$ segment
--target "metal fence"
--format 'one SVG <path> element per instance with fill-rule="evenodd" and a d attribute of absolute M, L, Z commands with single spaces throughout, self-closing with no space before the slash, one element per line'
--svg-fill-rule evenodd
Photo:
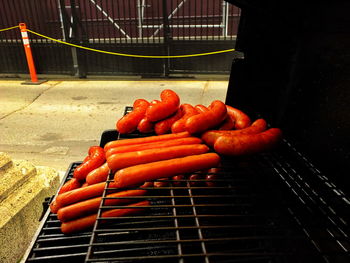
<path fill-rule="evenodd" d="M 148 55 L 177 55 L 206 52 L 234 48 L 240 13 L 238 8 L 221 0 L 30 0 L 1 0 L 0 5 L 0 29 L 25 22 L 28 28 L 45 35 L 67 42 L 92 48 L 122 53 Z M 230 69 L 231 61 L 235 54 L 231 52 L 210 56 L 170 59 L 150 59 L 116 56 L 98 53 L 67 46 L 30 34 L 31 45 L 38 73 L 53 74 L 70 74 L 82 77 L 93 74 L 164 76 L 176 73 L 186 74 L 191 73 L 227 73 Z M 27 73 L 23 48 L 18 30 L 0 32 L 0 73 Z"/>

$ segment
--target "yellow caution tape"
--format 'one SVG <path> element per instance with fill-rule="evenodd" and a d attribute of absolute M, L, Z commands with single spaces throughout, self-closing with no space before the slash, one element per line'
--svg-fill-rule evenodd
<path fill-rule="evenodd" d="M 12 26 L 14 27 L 3 28 L 5 29 L 0 29 L 0 32 L 9 30 L 14 29 L 20 27 L 18 26 Z"/>
<path fill-rule="evenodd" d="M 145 55 L 129 54 L 114 52 L 107 51 L 91 48 L 86 47 L 70 43 L 56 39 L 40 34 L 31 30 L 27 29 L 27 31 L 38 36 L 63 44 L 71 46 L 78 48 L 96 52 L 113 55 L 128 57 L 145 58 L 161 59 L 168 58 L 183 58 L 194 57 L 211 55 L 230 52 L 234 51 L 236 49 L 231 49 L 216 51 L 203 53 L 193 54 L 183 55 L 165 56 L 167 55 L 161 56 L 149 56 Z"/>

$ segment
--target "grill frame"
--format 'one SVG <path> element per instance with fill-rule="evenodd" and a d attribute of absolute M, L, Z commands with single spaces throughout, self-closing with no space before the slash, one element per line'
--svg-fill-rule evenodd
<path fill-rule="evenodd" d="M 177 205 L 182 200 L 190 197 L 175 194 L 179 191 L 217 191 L 221 192 L 228 191 L 227 185 L 223 187 L 191 186 L 191 181 L 184 180 L 184 187 L 164 187 L 160 189 L 149 189 L 149 192 L 162 191 L 171 195 L 159 195 L 151 196 L 147 193 L 147 199 L 151 200 L 153 209 L 163 208 L 172 210 L 173 226 L 157 227 L 137 227 L 131 227 L 123 221 L 130 220 L 137 224 L 138 220 L 154 223 L 165 222 L 168 215 L 161 214 L 156 222 L 148 221 L 156 218 L 151 214 L 124 217 L 110 220 L 121 222 L 118 229 L 112 229 L 113 225 L 108 225 L 109 230 L 102 230 L 99 224 L 101 212 L 104 208 L 100 205 L 99 216 L 92 231 L 68 236 L 68 240 L 82 238 L 89 239 L 88 243 L 81 244 L 80 248 L 87 248 L 86 252 L 78 253 L 72 261 L 80 259 L 85 262 L 202 262 L 314 262 L 315 257 L 323 262 L 345 262 L 349 257 L 350 242 L 348 236 L 348 216 L 345 208 L 350 205 L 350 201 L 342 191 L 336 186 L 285 139 L 280 148 L 273 152 L 261 154 L 247 158 L 240 158 L 232 163 L 237 166 L 231 166 L 232 159 L 223 159 L 224 165 L 220 173 L 224 174 L 223 179 L 218 179 L 218 184 L 228 182 L 227 177 L 234 171 L 251 170 L 253 177 L 258 181 L 248 184 L 247 188 L 251 191 L 249 195 L 240 193 L 243 189 L 242 184 L 246 179 L 240 177 L 248 174 L 235 174 L 239 178 L 229 180 L 234 193 L 231 197 L 238 199 L 255 197 L 252 204 L 256 212 L 250 214 L 220 215 L 211 214 L 207 218 L 216 222 L 228 220 L 243 220 L 244 223 L 229 225 L 228 234 L 247 230 L 254 232 L 273 230 L 287 235 L 267 235 L 208 238 L 203 233 L 209 229 L 228 229 L 225 225 L 210 225 L 206 226 L 200 223 L 207 215 L 194 211 L 208 208 L 205 204 L 202 208 L 198 200 L 208 198 L 204 195 L 193 195 L 185 207 Z M 160 250 L 164 250 L 163 243 L 172 244 L 178 254 L 151 255 L 107 257 L 101 258 L 101 247 L 98 252 L 95 247 L 126 246 L 131 243 L 137 243 L 149 245 L 140 250 L 148 250 L 153 247 L 148 244 L 157 243 Z M 149 239 L 141 240 L 134 239 L 130 241 L 99 244 L 95 239 L 104 240 L 100 236 L 128 236 L 127 232 L 143 232 L 168 230 L 174 234 L 161 242 Z M 46 226 L 55 217 L 48 210 L 27 253 L 26 262 L 38 261 L 29 258 L 39 251 L 37 245 Z M 252 248 L 251 253 L 247 249 L 240 251 L 236 249 L 227 252 L 208 250 L 209 243 L 214 242 L 214 247 L 219 245 L 220 238 L 237 247 L 249 247 L 250 243 L 264 244 L 263 249 Z M 102 134 L 100 143 L 102 147 L 107 142 L 116 139 L 116 130 L 108 130 Z M 194 242 L 193 248 L 195 252 L 200 246 L 201 252 L 181 253 L 185 246 Z M 180 237 L 188 232 L 197 232 L 198 238 L 195 240 Z M 132 247 L 122 249 L 116 252 L 123 255 L 127 252 L 132 255 L 137 249 Z M 66 174 L 65 180 L 69 179 L 74 169 L 79 163 L 72 163 Z M 193 215 L 179 213 L 179 209 L 194 209 Z M 277 197 L 286 197 L 290 198 L 290 207 L 286 208 L 285 203 Z M 314 251 L 304 251 L 302 240 L 307 240 L 309 248 Z M 178 222 L 186 222 L 189 218 L 193 219 L 196 225 L 184 225 Z M 233 208 L 245 207 L 243 202 L 232 202 Z M 64 239 L 64 234 L 49 236 L 48 238 Z M 269 212 L 263 211 L 269 207 L 271 200 L 275 202 Z M 250 220 L 259 220 L 254 224 L 244 224 Z M 164 198 L 171 201 L 163 207 Z M 277 225 L 290 221 L 294 222 L 289 225 Z M 274 189 L 277 182 L 283 189 Z M 315 215 L 320 216 L 317 220 L 310 221 Z M 61 257 L 69 261 L 69 254 Z M 108 189 L 107 186 L 103 194 L 104 200 Z M 278 250 L 291 246 L 291 250 Z M 127 136 L 140 137 L 138 133 Z M 260 188 L 265 188 L 263 197 Z M 126 107 L 126 112 L 130 111 L 131 107 Z M 217 195 L 211 198 L 223 198 Z M 326 249 L 331 249 L 331 253 L 327 253 Z M 113 178 L 111 173 L 108 182 Z M 344 251 L 339 250 L 343 245 Z M 203 183 L 203 179 L 197 181 Z M 98 258 L 94 258 L 97 252 Z"/>

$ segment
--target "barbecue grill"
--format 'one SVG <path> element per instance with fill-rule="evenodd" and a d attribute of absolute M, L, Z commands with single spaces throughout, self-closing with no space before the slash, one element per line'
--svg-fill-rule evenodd
<path fill-rule="evenodd" d="M 112 218 L 102 218 L 101 213 L 107 209 L 122 208 L 126 206 L 105 206 L 106 196 L 112 189 L 108 185 L 113 179 L 113 174 L 110 175 L 105 187 L 96 222 L 93 229 L 77 234 L 65 235 L 60 232 L 60 223 L 55 214 L 47 212 L 26 256 L 26 262 L 348 262 L 350 245 L 348 231 L 350 199 L 285 139 L 279 148 L 272 152 L 241 158 L 223 158 L 221 170 L 217 172 L 216 179 L 209 181 L 215 185 L 207 186 L 205 179 L 191 180 L 169 180 L 169 185 L 165 187 L 148 187 L 146 196 L 130 197 L 136 200 L 149 199 L 150 204 L 143 213 L 131 216 Z M 119 135 L 115 130 L 108 130 L 102 134 L 100 142 L 101 146 L 110 140 L 144 136 L 140 134 Z M 75 162 L 70 165 L 65 176 L 65 180 L 71 179 L 74 169 L 82 162 Z M 126 113 L 132 109 L 127 106 Z"/>
<path fill-rule="evenodd" d="M 60 232 L 60 223 L 55 215 L 47 211 L 40 227 L 25 257 L 25 262 L 228 262 L 350 262 L 349 216 L 350 198 L 336 185 L 346 188 L 341 182 L 348 182 L 336 167 L 348 167 L 346 145 L 335 140 L 338 129 L 346 132 L 346 122 L 342 123 L 338 111 L 321 111 L 316 105 L 328 105 L 328 99 L 333 98 L 328 85 L 336 86 L 331 76 L 335 71 L 327 65 L 346 63 L 334 54 L 347 55 L 348 49 L 340 48 L 341 52 L 336 51 L 321 60 L 316 59 L 325 53 L 317 54 L 318 50 L 327 51 L 347 40 L 349 35 L 338 33 L 350 29 L 338 26 L 339 31 L 331 31 L 331 26 L 347 16 L 346 12 L 328 12 L 329 3 L 312 6 L 324 12 L 306 12 L 306 2 L 302 7 L 292 4 L 288 10 L 269 1 L 260 4 L 256 1 L 240 0 L 228 0 L 242 8 L 242 18 L 237 38 L 237 49 L 247 55 L 243 60 L 233 60 L 232 72 L 226 102 L 248 112 L 249 116 L 269 118 L 269 124 L 283 128 L 285 135 L 281 145 L 273 151 L 248 157 L 222 159 L 222 166 L 212 186 L 208 186 L 205 179 L 170 181 L 167 187 L 148 187 L 146 196 L 132 198 L 149 200 L 150 204 L 142 214 L 116 218 L 105 218 L 101 217 L 103 210 L 124 206 L 104 206 L 113 174 L 109 175 L 94 227 L 90 230 L 79 234 L 65 235 Z M 101 137 L 101 146 L 111 140 L 147 136 L 136 133 L 121 136 L 114 130 L 104 131 Z M 65 180 L 70 179 L 75 168 L 80 162 L 75 162 L 68 168 Z M 338 92 L 335 102 L 345 101 L 347 92 Z M 319 40 L 320 36 L 332 36 L 325 48 Z M 320 23 L 322 16 L 317 14 L 325 14 L 334 16 L 324 24 Z M 310 26 L 303 32 L 296 30 L 304 22 Z M 307 16 L 298 16 L 301 22 L 295 23 L 294 17 L 301 14 L 304 9 Z M 329 144 L 324 144 L 324 138 L 334 138 Z M 319 164 L 328 169 L 326 174 L 319 169 Z M 347 10 L 339 3 L 336 10 Z M 297 85 L 297 78 L 304 80 L 301 85 Z M 319 24 L 325 26 L 327 30 L 323 30 Z"/>

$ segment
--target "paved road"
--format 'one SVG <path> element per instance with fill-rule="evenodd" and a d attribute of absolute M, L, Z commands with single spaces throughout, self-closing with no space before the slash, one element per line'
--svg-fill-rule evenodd
<path fill-rule="evenodd" d="M 193 80 L 179 81 L 154 80 L 102 81 L 98 80 L 50 81 L 39 86 L 21 85 L 23 81 L 11 80 L 0 80 L 0 151 L 6 152 L 14 159 L 26 159 L 37 165 L 49 166 L 61 171 L 66 171 L 71 162 L 82 160 L 87 153 L 89 146 L 99 144 L 100 137 L 103 131 L 109 129 L 114 129 L 116 120 L 122 116 L 125 106 L 131 105 L 136 98 L 158 99 L 162 89 L 172 89 L 180 95 L 182 103 L 200 104 L 209 105 L 212 100 L 216 99 L 225 100 L 227 81 L 197 81 Z"/>

